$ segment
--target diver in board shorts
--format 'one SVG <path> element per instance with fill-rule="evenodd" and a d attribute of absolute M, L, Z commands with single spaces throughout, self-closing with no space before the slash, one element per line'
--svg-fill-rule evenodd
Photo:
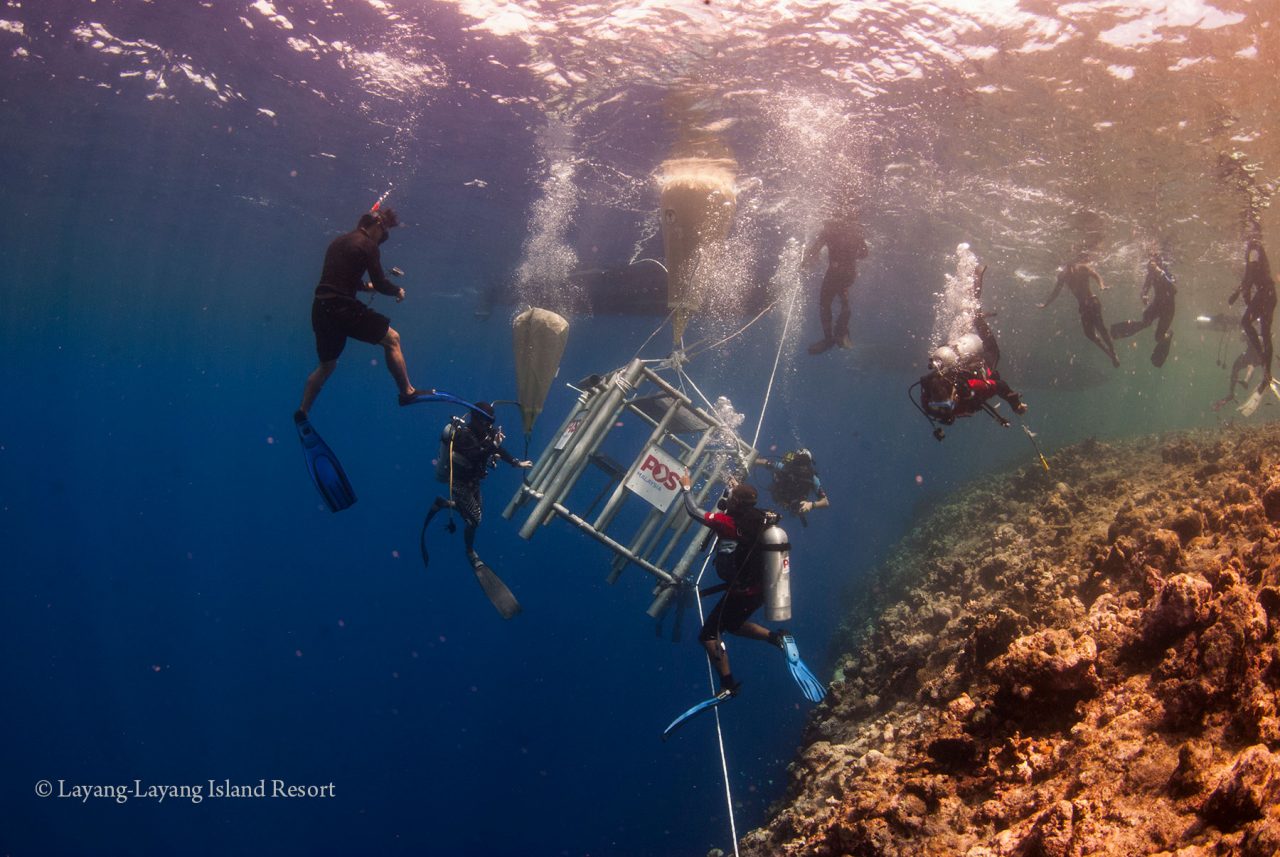
<path fill-rule="evenodd" d="M 1100 299 L 1091 291 L 1090 280 L 1096 280 L 1100 291 L 1107 288 L 1098 272 L 1087 263 L 1087 257 L 1081 253 L 1073 262 L 1065 266 L 1059 271 L 1055 286 L 1047 300 L 1039 305 L 1042 310 L 1053 303 L 1064 286 L 1070 289 L 1077 302 L 1083 330 L 1087 338 L 1098 346 L 1109 358 L 1116 369 L 1120 364 L 1108 329 L 1103 319 Z"/>
<path fill-rule="evenodd" d="M 398 333 L 390 326 L 390 319 L 356 298 L 358 292 L 376 291 L 403 301 L 405 290 L 390 282 L 382 268 L 379 247 L 389 238 L 390 230 L 400 224 L 393 209 L 376 207 L 361 216 L 355 229 L 334 239 L 327 248 L 319 283 L 315 289 L 311 312 L 311 320 L 319 363 L 306 380 L 298 415 L 305 419 L 324 385 L 333 372 L 349 338 L 383 346 L 387 367 L 398 387 L 400 405 L 411 404 L 420 392 L 411 384 Z M 362 280 L 367 271 L 370 280 L 367 284 Z"/>

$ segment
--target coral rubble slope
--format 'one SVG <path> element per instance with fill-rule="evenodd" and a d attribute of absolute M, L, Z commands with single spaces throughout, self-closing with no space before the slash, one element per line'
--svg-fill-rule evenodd
<path fill-rule="evenodd" d="M 896 857 L 1078 857 L 1082 855 L 1278 855 L 1280 846 L 1280 425 L 1153 437 L 1112 444 L 1088 441 L 1055 455 L 1050 472 L 1031 468 L 974 486 L 956 501 L 937 509 L 901 543 L 875 576 L 841 636 L 842 654 L 830 697 L 815 713 L 791 772 L 791 790 L 768 824 L 743 838 L 747 855 L 846 855 Z"/>

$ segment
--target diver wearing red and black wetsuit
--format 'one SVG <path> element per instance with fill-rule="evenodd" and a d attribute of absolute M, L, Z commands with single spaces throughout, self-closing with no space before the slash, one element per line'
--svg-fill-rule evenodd
<path fill-rule="evenodd" d="M 717 573 L 727 584 L 726 593 L 707 616 L 699 635 L 711 662 L 719 674 L 722 690 L 735 694 L 740 684 L 733 678 L 726 649 L 721 638 L 722 631 L 776 645 L 783 631 L 770 632 L 767 628 L 747 620 L 765 601 L 763 552 L 756 549 L 760 534 L 777 520 L 776 514 L 755 508 L 759 493 L 748 484 L 738 484 L 731 490 L 724 512 L 705 512 L 695 507 L 690 494 L 688 477 L 682 477 L 682 494 L 686 511 L 692 518 L 710 529 L 720 538 L 715 563 Z"/>

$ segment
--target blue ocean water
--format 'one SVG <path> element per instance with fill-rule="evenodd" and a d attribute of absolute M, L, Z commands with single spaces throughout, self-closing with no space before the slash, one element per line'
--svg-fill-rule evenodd
<path fill-rule="evenodd" d="M 437 533 L 429 572 L 417 556 L 420 519 L 440 489 L 431 473 L 446 405 L 397 407 L 379 349 L 352 342 L 311 417 L 346 466 L 360 501 L 337 516 L 324 509 L 304 470 L 290 417 L 315 356 L 307 315 L 324 248 L 389 186 L 405 224 L 384 248 L 384 262 L 405 268 L 406 302 L 375 299 L 402 335 L 413 381 L 479 399 L 515 396 L 508 306 L 484 321 L 474 316 L 475 295 L 519 266 L 548 159 L 535 134 L 544 107 L 535 100 L 503 102 L 476 93 L 520 94 L 519 44 L 473 33 L 460 10 L 444 3 L 416 13 L 448 74 L 405 131 L 403 110 L 264 38 L 263 4 L 181 4 L 167 10 L 125 1 L 34 9 L 10 2 L 1 16 L 26 24 L 5 32 L 0 242 L 8 273 L 0 298 L 0 518 L 3 681 L 0 854 L 302 854 L 659 855 L 731 847 L 713 724 L 699 720 L 664 745 L 657 736 L 674 715 L 708 693 L 692 617 L 675 645 L 644 614 L 652 588 L 637 570 L 607 586 L 608 552 L 561 525 L 525 543 L 499 515 L 520 477 L 503 465 L 488 480 L 479 551 L 520 597 L 525 613 L 503 623 L 474 584 L 457 537 Z M 917 375 L 954 232 L 913 232 L 872 212 L 873 253 L 855 290 L 854 351 L 810 359 L 803 351 L 818 329 L 809 305 L 794 322 L 761 434 L 762 451 L 813 448 L 833 506 L 793 532 L 797 638 L 815 672 L 830 677 L 842 607 L 922 508 L 984 473 L 1035 463 L 1024 437 L 974 420 L 936 444 L 903 393 Z M 1213 424 L 1205 405 L 1226 385 L 1211 356 L 1216 340 L 1181 317 L 1176 358 L 1160 374 L 1145 363 L 1146 333 L 1118 378 L 1079 336 L 1072 306 L 1032 316 L 1049 283 L 1028 292 L 1006 273 L 989 289 L 1010 371 L 1072 348 L 1072 360 L 1041 362 L 1038 378 L 1080 381 L 1023 385 L 1045 449 L 1079 440 Z M 781 797 L 808 710 L 774 650 L 745 641 L 729 642 L 744 694 L 722 709 L 739 835 L 762 821 L 768 804 Z M 600 163 L 640 176 L 653 169 L 673 135 L 646 79 L 597 106 L 610 141 L 581 174 L 582 206 L 567 235 L 585 262 L 625 261 L 656 201 L 651 190 L 620 192 Z M 689 369 L 709 395 L 728 395 L 754 429 L 784 322 L 780 312 Z M 332 787 L 332 798 L 113 800 L 38 796 L 38 784 L 134 784 L 282 781 Z M 574 318 L 560 381 L 613 369 L 630 358 L 660 318 Z M 385 4 L 280 5 L 279 14 L 321 17 L 311 32 L 377 45 Z M 75 30 L 95 20 L 127 44 L 157 45 L 171 98 L 120 72 L 119 57 Z M 557 383 L 529 451 L 543 448 L 577 394 Z M 195 56 L 239 96 L 219 101 L 176 70 Z M 762 227 L 758 252 L 765 277 L 789 235 Z M 1195 282 L 1181 295 L 1190 313 L 1217 300 Z M 518 413 L 502 415 L 519 454 Z M 240 39 L 228 34 L 241 20 L 258 22 Z M 758 143 L 747 129 L 735 143 L 746 152 Z M 743 214 L 769 220 L 766 205 Z"/>

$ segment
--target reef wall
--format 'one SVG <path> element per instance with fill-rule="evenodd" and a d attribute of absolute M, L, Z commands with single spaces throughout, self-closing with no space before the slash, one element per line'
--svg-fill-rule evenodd
<path fill-rule="evenodd" d="M 1280 426 L 1149 437 L 1116 444 L 1088 441 L 1053 456 L 1051 472 L 1030 468 L 979 484 L 926 517 L 877 572 L 842 633 L 841 656 L 830 696 L 815 712 L 791 771 L 789 795 L 741 844 L 743 855 L 855 855 L 859 857 L 1078 857 L 1082 855 L 1278 855 L 1280 843 Z"/>

